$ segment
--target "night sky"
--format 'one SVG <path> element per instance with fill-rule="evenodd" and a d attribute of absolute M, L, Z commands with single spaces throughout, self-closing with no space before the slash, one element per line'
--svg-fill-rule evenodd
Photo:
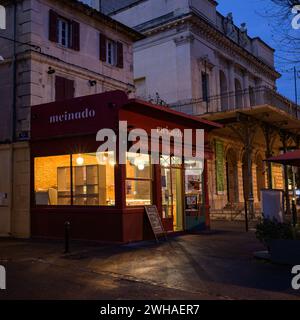
<path fill-rule="evenodd" d="M 230 12 L 233 13 L 235 24 L 239 26 L 243 22 L 247 22 L 248 32 L 251 37 L 259 37 L 269 45 L 275 49 L 280 49 L 280 43 L 274 40 L 274 29 L 272 25 L 275 21 L 268 14 L 271 5 L 269 0 L 225 0 L 216 0 L 219 4 L 218 11 L 225 15 Z M 277 70 L 282 74 L 282 78 L 277 83 L 279 92 L 284 95 L 293 100 L 295 100 L 295 93 L 293 64 L 287 64 L 284 59 L 286 58 L 285 54 L 279 51 L 275 54 L 276 66 Z M 300 94 L 300 79 L 298 79 L 298 98 Z M 298 70 L 300 70 L 300 66 L 298 65 Z M 298 30 L 300 36 L 300 30 Z"/>

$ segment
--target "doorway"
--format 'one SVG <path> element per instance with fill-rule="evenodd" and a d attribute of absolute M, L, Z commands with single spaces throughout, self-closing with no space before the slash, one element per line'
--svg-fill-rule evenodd
<path fill-rule="evenodd" d="M 183 173 L 182 166 L 176 163 L 176 159 L 173 157 L 161 156 L 161 175 L 162 197 L 162 202 L 163 220 L 168 223 L 169 228 L 176 232 L 184 230 L 183 220 L 183 177 L 182 179 Z"/>

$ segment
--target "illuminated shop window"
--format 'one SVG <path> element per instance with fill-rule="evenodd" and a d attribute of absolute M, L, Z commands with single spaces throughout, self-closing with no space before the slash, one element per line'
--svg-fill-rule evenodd
<path fill-rule="evenodd" d="M 143 155 L 127 153 L 127 157 L 126 174 L 127 175 L 126 182 L 126 206 L 143 206 L 152 204 L 152 173 L 149 155 Z"/>
<path fill-rule="evenodd" d="M 36 205 L 53 206 L 68 206 L 72 205 L 79 206 L 115 206 L 114 171 L 115 163 L 110 159 L 114 159 L 111 154 L 107 153 L 100 154 L 98 159 L 95 153 L 89 154 L 83 154 L 60 156 L 35 158 L 34 164 L 35 180 L 35 193 Z M 71 191 L 71 184 L 73 186 Z"/>
<path fill-rule="evenodd" d="M 202 161 L 186 160 L 185 163 L 185 191 L 186 211 L 199 211 L 201 205 L 205 204 L 204 203 L 203 182 L 203 172 L 204 166 Z"/>
<path fill-rule="evenodd" d="M 89 154 L 81 154 L 73 155 L 72 159 L 73 165 L 73 204 L 77 206 L 111 206 L 115 205 L 114 171 L 115 163 L 111 161 L 108 153 L 102 155 L 99 160 L 94 153 Z"/>

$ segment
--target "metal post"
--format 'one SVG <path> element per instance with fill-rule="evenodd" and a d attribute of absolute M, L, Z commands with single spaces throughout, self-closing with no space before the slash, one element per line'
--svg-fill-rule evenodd
<path fill-rule="evenodd" d="M 294 80 L 295 84 L 294 82 L 295 86 L 295 100 L 297 106 L 298 103 L 298 95 L 297 80 L 297 71 L 295 66 L 294 68 Z"/>
<path fill-rule="evenodd" d="M 246 232 L 249 232 L 249 228 L 248 215 L 248 210 L 247 201 L 245 197 L 244 201 L 245 213 L 245 224 Z"/>
<path fill-rule="evenodd" d="M 266 157 L 267 159 L 271 157 L 272 155 L 271 149 L 270 147 L 271 143 L 270 139 L 271 140 L 270 136 L 271 134 L 271 129 L 269 126 L 265 125 L 263 128 L 264 133 L 265 137 L 266 145 Z M 272 164 L 271 162 L 267 162 L 268 181 L 268 188 L 271 189 L 273 188 L 273 177 L 272 168 Z"/>
<path fill-rule="evenodd" d="M 284 165 L 284 170 L 285 188 L 286 206 L 286 214 L 289 215 L 291 214 L 291 209 L 289 195 L 288 175 L 288 166 L 286 165 Z M 287 153 L 287 141 L 286 133 L 282 132 L 284 133 L 281 133 L 281 138 L 283 146 L 284 153 Z"/>
<path fill-rule="evenodd" d="M 292 205 L 292 210 L 293 222 L 293 226 L 296 227 L 298 221 L 296 220 L 298 220 L 297 213 L 296 201 L 293 198 Z"/>
<path fill-rule="evenodd" d="M 66 254 L 70 252 L 70 230 L 71 224 L 68 220 L 67 223 L 66 221 L 64 225 L 65 231 L 65 251 L 64 253 Z"/>
<path fill-rule="evenodd" d="M 295 66 L 294 69 L 294 80 L 295 90 L 295 94 L 296 110 L 296 116 L 298 119 L 298 95 L 297 80 L 297 71 Z"/>
<path fill-rule="evenodd" d="M 246 141 L 246 151 L 248 170 L 249 196 L 248 195 L 249 207 L 249 212 L 250 218 L 254 218 L 254 205 L 253 186 L 253 182 L 252 163 L 252 149 L 250 133 L 249 127 L 247 124 L 247 131 L 246 129 L 247 134 Z"/>

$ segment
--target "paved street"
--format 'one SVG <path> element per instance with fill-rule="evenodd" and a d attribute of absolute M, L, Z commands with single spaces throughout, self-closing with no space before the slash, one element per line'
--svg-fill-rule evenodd
<path fill-rule="evenodd" d="M 219 222 L 214 224 L 212 232 L 199 235 L 186 235 L 170 238 L 169 242 L 158 245 L 153 242 L 148 242 L 118 246 L 80 243 L 72 243 L 72 254 L 68 256 L 63 255 L 63 244 L 59 242 L 46 242 L 7 240 L 0 240 L 0 263 L 7 268 L 7 291 L 0 291 L 0 299 L 300 299 L 300 292 L 291 290 L 291 268 L 286 266 L 279 266 L 254 259 L 252 252 L 264 249 L 256 239 L 253 231 L 248 234 L 243 233 L 243 226 L 238 223 L 223 223 Z"/>

